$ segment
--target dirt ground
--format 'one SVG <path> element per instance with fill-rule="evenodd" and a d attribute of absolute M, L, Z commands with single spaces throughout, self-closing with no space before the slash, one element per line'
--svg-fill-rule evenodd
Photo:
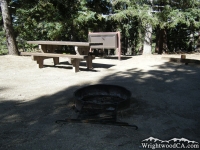
<path fill-rule="evenodd" d="M 76 73 L 72 72 L 71 65 L 68 65 L 64 58 L 58 66 L 54 67 L 51 59 L 45 60 L 45 68 L 39 69 L 35 62 L 29 57 L 21 56 L 0 56 L 0 149 L 5 150 L 83 150 L 133 150 L 142 149 L 141 145 L 141 141 L 147 138 L 152 137 L 158 138 L 162 140 L 168 140 L 172 138 L 185 138 L 195 141 L 200 142 L 200 65 L 192 64 L 187 65 L 179 63 L 171 63 L 161 57 L 176 57 L 180 58 L 180 55 L 157 55 L 124 57 L 120 62 L 116 59 L 100 59 L 98 58 L 93 61 L 93 70 L 88 71 L 85 66 L 85 62 L 81 62 L 80 72 Z M 74 91 L 81 87 L 98 83 L 119 85 L 124 87 L 131 91 L 132 95 L 130 108 L 118 113 L 118 121 L 122 121 L 137 125 L 140 129 L 136 130 L 134 128 L 109 125 L 76 123 L 62 124 L 56 124 L 55 120 L 75 117 L 76 114 L 72 108 L 74 99 L 73 96 Z M 200 54 L 188 54 L 187 58 L 200 59 Z"/>

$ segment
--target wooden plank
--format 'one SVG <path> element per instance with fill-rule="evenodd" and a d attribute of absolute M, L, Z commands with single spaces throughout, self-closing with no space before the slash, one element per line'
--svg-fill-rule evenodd
<path fill-rule="evenodd" d="M 22 52 L 19 54 L 24 55 L 32 56 L 32 59 L 36 61 L 39 66 L 39 68 L 43 68 L 44 59 L 49 58 L 53 58 L 54 62 L 54 66 L 55 65 L 59 64 L 59 57 L 65 57 L 69 60 L 67 61 L 73 65 L 73 70 L 74 72 L 78 72 L 79 70 L 80 61 L 83 59 L 85 59 L 87 63 L 87 68 L 92 69 L 92 56 L 84 55 L 72 55 L 62 54 L 46 53 L 38 53 L 26 52 Z"/>
<path fill-rule="evenodd" d="M 47 53 L 37 53 L 25 52 L 21 52 L 20 55 L 27 55 L 32 56 L 30 55 L 39 56 L 54 57 L 63 57 L 74 58 L 81 59 L 85 59 L 89 56 L 85 55 L 75 55 L 65 54 L 61 54 Z"/>
<path fill-rule="evenodd" d="M 170 62 L 176 62 L 181 63 L 181 59 L 179 58 L 174 58 L 166 57 L 162 57 L 162 59 L 168 60 Z"/>
<path fill-rule="evenodd" d="M 70 62 L 71 62 L 73 67 L 73 71 L 76 73 L 77 72 L 79 72 L 80 59 L 75 58 L 75 59 L 70 60 Z M 35 56 L 33 55 L 34 60 L 37 62 L 39 68 L 43 68 L 44 66 L 44 59 L 46 59 L 46 57 L 42 56 Z M 56 57 L 52 58 L 54 59 L 54 65 L 57 65 L 59 62 L 59 57 L 54 58 Z"/>
<path fill-rule="evenodd" d="M 94 45 L 90 47 L 90 51 L 91 53 L 92 49 L 103 49 L 104 51 L 105 47 L 107 49 L 115 49 L 117 56 L 118 54 L 118 59 L 121 60 L 121 39 L 120 32 L 89 32 L 88 36 L 89 42 L 94 42 L 92 43 L 99 42 L 104 44 L 102 45 Z"/>
<path fill-rule="evenodd" d="M 27 41 L 28 44 L 32 44 L 47 45 L 62 45 L 77 46 L 89 46 L 90 45 L 89 42 L 80 42 L 66 41 Z"/>
<path fill-rule="evenodd" d="M 188 64 L 189 63 L 200 64 L 200 60 L 188 59 L 174 58 L 167 57 L 163 57 L 161 58 L 169 61 L 172 62 L 184 63 Z"/>
<path fill-rule="evenodd" d="M 91 32 L 88 34 L 93 35 L 108 35 L 106 36 L 112 35 L 116 35 L 118 33 L 116 32 Z"/>
<path fill-rule="evenodd" d="M 200 64 L 200 60 L 188 59 L 181 59 L 181 62 L 184 63 L 189 63 Z"/>

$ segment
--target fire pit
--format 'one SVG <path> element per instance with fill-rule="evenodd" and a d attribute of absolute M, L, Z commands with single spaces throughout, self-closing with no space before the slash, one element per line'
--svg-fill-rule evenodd
<path fill-rule="evenodd" d="M 130 102 L 131 92 L 126 89 L 123 87 L 115 85 L 98 84 L 96 85 L 92 85 L 78 89 L 74 94 L 75 100 L 75 106 L 77 110 L 81 110 L 84 104 L 104 105 L 102 106 L 110 105 L 116 105 L 117 109 L 119 110 L 127 108 L 130 106 Z"/>
<path fill-rule="evenodd" d="M 135 125 L 129 125 L 128 123 L 124 122 L 117 122 L 117 111 L 120 110 L 127 108 L 130 106 L 130 102 L 131 92 L 129 91 L 125 88 L 120 86 L 114 85 L 100 84 L 96 84 L 98 85 L 92 85 L 84 87 L 79 89 L 74 92 L 75 101 L 74 102 L 76 110 L 79 112 L 77 119 L 71 119 L 59 120 L 55 121 L 58 123 L 61 122 L 88 123 L 97 123 L 108 124 L 124 126 L 129 126 L 137 128 L 139 128 Z"/>

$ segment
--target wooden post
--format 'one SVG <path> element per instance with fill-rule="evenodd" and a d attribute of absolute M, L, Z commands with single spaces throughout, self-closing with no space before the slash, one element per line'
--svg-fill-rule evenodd
<path fill-rule="evenodd" d="M 74 73 L 79 72 L 79 68 L 80 60 L 78 59 L 72 59 L 71 63 L 72 61 L 73 71 L 76 72 Z"/>
<path fill-rule="evenodd" d="M 186 55 L 181 55 L 181 59 L 186 59 Z"/>
<path fill-rule="evenodd" d="M 120 32 L 117 32 L 118 36 L 118 60 L 121 60 L 121 37 Z"/>
<path fill-rule="evenodd" d="M 86 60 L 87 69 L 93 69 L 92 64 L 92 55 L 88 55 L 87 59 Z"/>
<path fill-rule="evenodd" d="M 54 64 L 55 65 L 59 64 L 59 57 L 55 57 L 53 58 Z"/>
<path fill-rule="evenodd" d="M 186 55 L 181 55 L 181 61 L 184 59 L 186 59 Z M 188 62 L 185 62 L 185 65 L 188 65 Z"/>
<path fill-rule="evenodd" d="M 92 50 L 90 46 L 89 48 L 89 52 L 92 52 Z M 92 33 L 91 32 L 90 30 L 88 34 Z"/>

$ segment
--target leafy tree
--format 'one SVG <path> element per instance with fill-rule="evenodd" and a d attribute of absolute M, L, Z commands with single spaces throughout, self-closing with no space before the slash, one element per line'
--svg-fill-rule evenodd
<path fill-rule="evenodd" d="M 125 53 L 127 48 L 131 48 L 133 51 L 138 52 L 142 47 L 146 30 L 149 25 L 154 25 L 155 23 L 154 18 L 149 13 L 150 9 L 149 5 L 150 1 L 141 1 L 143 0 L 138 1 L 120 0 L 116 0 L 112 2 L 113 10 L 113 14 L 110 19 L 117 21 L 118 27 L 122 34 L 122 42 L 124 49 Z"/>
<path fill-rule="evenodd" d="M 144 38 L 144 34 L 150 25 L 154 28 L 153 32 L 156 38 L 152 41 L 156 43 L 156 52 L 161 54 L 165 51 L 169 51 L 169 47 L 172 50 L 179 48 L 180 49 L 188 49 L 191 44 L 191 38 L 188 38 L 190 34 L 194 34 L 195 32 L 199 30 L 199 5 L 200 7 L 199 1 L 193 0 L 192 1 L 188 0 L 152 0 L 146 1 L 142 0 L 138 1 L 122 0 L 113 0 L 112 3 L 114 11 L 114 16 L 113 14 L 112 19 L 116 20 L 119 25 L 123 35 L 126 40 L 128 44 L 132 45 L 133 39 L 141 40 L 135 43 L 140 46 Z M 178 40 L 183 42 L 176 43 L 178 42 L 171 38 L 175 35 L 176 30 L 179 34 L 179 38 Z M 131 28 L 136 33 L 140 33 L 138 37 L 134 37 L 130 32 Z M 152 8 L 152 14 L 149 13 L 150 8 Z M 136 24 L 132 24 L 134 19 L 135 23 Z"/>
<path fill-rule="evenodd" d="M 22 38 L 26 40 L 63 40 L 61 39 L 73 40 L 74 24 L 73 20 L 77 17 L 76 16 L 78 9 L 79 1 L 77 0 L 68 1 L 62 0 L 50 0 L 30 1 L 26 0 L 26 4 L 25 2 L 21 0 L 17 2 L 20 7 L 17 9 L 16 16 L 17 14 L 16 28 L 15 28 L 18 33 L 18 35 Z"/>
<path fill-rule="evenodd" d="M 166 0 L 168 1 L 160 0 L 154 0 L 153 2 L 155 12 L 156 10 L 157 12 L 153 16 L 157 18 L 158 22 L 157 26 L 155 28 L 156 32 L 157 30 L 156 39 L 156 51 L 161 54 L 165 51 L 169 51 L 169 47 L 171 50 L 178 49 L 187 49 L 186 43 L 189 43 L 191 39 L 187 37 L 192 33 L 192 34 L 199 29 L 200 25 L 199 23 L 200 11 L 199 13 L 200 2 L 196 0 Z M 174 38 L 172 37 L 177 37 L 175 36 L 179 36 L 178 38 Z M 179 40 L 179 42 L 176 41 Z"/>
<path fill-rule="evenodd" d="M 76 20 L 79 24 L 84 26 L 88 28 L 88 30 L 95 32 L 104 31 L 110 26 L 110 24 L 108 20 L 106 20 L 102 14 L 109 14 L 110 3 L 105 0 L 94 0 L 96 1 L 90 0 L 84 0 L 82 1 L 81 2 L 81 6 L 79 12 L 79 14 Z"/>
<path fill-rule="evenodd" d="M 0 2 L 1 4 L 2 18 L 5 32 L 7 41 L 7 45 L 9 53 L 9 54 L 14 55 L 19 55 L 19 53 L 17 47 L 14 33 L 12 23 L 11 17 L 9 12 L 8 5 L 6 0 L 1 0 Z"/>
<path fill-rule="evenodd" d="M 199 1 L 195 0 L 139 0 L 137 1 L 129 0 L 74 0 L 70 1 L 62 0 L 12 0 L 10 5 L 16 7 L 16 11 L 13 11 L 13 23 L 15 31 L 18 36 L 18 39 L 31 40 L 59 40 L 82 41 L 88 41 L 88 32 L 91 31 L 96 32 L 105 31 L 121 31 L 123 50 L 125 55 L 127 49 L 131 49 L 136 52 L 141 49 L 144 43 L 146 33 L 148 32 L 153 35 L 152 42 L 156 43 L 156 51 L 161 54 L 163 51 L 167 51 L 181 49 L 188 49 L 191 45 L 191 40 L 193 45 L 195 42 L 195 34 L 199 29 Z M 148 31 L 149 27 L 153 27 L 153 31 Z"/>

